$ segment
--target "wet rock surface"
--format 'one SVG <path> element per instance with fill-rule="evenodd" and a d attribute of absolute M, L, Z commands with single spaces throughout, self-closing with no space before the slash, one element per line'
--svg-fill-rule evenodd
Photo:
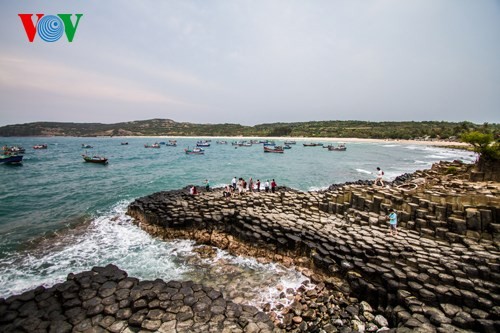
<path fill-rule="evenodd" d="M 0 299 L 0 332 L 168 332 L 270 332 L 277 331 L 270 317 L 253 306 L 241 305 L 225 299 L 220 292 L 208 287 L 188 281 L 143 281 L 127 276 L 126 272 L 113 265 L 102 267 L 96 267 L 89 271 L 68 275 L 67 281 L 46 289 L 41 287 L 7 299 Z"/>

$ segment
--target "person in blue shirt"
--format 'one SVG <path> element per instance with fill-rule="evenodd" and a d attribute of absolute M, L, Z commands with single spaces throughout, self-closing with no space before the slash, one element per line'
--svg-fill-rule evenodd
<path fill-rule="evenodd" d="M 390 226 L 390 234 L 394 236 L 397 236 L 397 215 L 394 209 L 390 209 L 390 214 L 389 212 L 388 218 Z"/>

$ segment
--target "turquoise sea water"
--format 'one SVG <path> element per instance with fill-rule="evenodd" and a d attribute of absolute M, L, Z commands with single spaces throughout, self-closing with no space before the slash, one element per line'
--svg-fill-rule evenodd
<path fill-rule="evenodd" d="M 231 144 L 218 145 L 214 137 L 204 156 L 186 155 L 182 150 L 187 147 L 193 147 L 198 139 L 178 138 L 178 147 L 163 146 L 159 149 L 145 149 L 143 145 L 169 139 L 139 138 L 0 138 L 0 145 L 20 145 L 26 148 L 23 165 L 0 165 L 2 184 L 0 188 L 0 297 L 5 297 L 42 284 L 47 285 L 64 280 L 68 273 L 89 269 L 94 266 L 114 263 L 134 276 L 146 279 L 193 279 L 216 286 L 221 274 L 230 280 L 250 279 L 262 288 L 257 296 L 241 295 L 258 299 L 271 294 L 276 284 L 296 285 L 303 279 L 303 275 L 276 265 L 262 265 L 252 260 L 237 258 L 219 251 L 216 259 L 208 260 L 197 258 L 193 253 L 194 243 L 187 241 L 165 242 L 154 239 L 134 225 L 125 214 L 127 205 L 135 198 L 158 191 L 182 188 L 191 184 L 202 185 L 207 178 L 213 187 L 230 183 L 232 176 L 264 180 L 275 178 L 278 184 L 306 191 L 327 188 L 330 184 L 361 179 L 373 179 L 376 167 L 380 166 L 389 180 L 401 174 L 427 168 L 437 161 L 458 159 L 469 162 L 476 158 L 469 152 L 418 145 L 386 143 L 348 143 L 346 152 L 331 152 L 320 147 L 302 147 L 307 140 L 300 141 L 284 154 L 265 154 L 261 145 L 234 148 Z M 109 165 L 97 165 L 84 162 L 81 156 L 83 143 L 93 145 L 87 153 L 103 155 L 109 158 Z M 48 144 L 47 150 L 33 150 L 33 144 Z M 120 145 L 125 140 L 129 145 Z"/>

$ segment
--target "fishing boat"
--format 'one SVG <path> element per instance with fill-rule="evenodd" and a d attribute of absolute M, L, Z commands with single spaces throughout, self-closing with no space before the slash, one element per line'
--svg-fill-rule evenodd
<path fill-rule="evenodd" d="M 38 145 L 34 145 L 33 148 L 34 149 L 47 149 L 47 144 L 42 144 Z"/>
<path fill-rule="evenodd" d="M 145 148 L 158 148 L 162 147 L 159 145 L 161 144 L 155 143 L 151 145 L 147 144 L 144 145 Z"/>
<path fill-rule="evenodd" d="M 128 142 L 121 142 L 121 145 L 128 145 Z"/>
<path fill-rule="evenodd" d="M 347 148 L 346 147 L 344 144 L 340 144 L 336 146 L 329 146 L 328 149 L 330 151 L 346 151 Z"/>
<path fill-rule="evenodd" d="M 265 146 L 275 146 L 275 142 L 273 141 L 267 141 L 262 144 Z"/>
<path fill-rule="evenodd" d="M 286 144 L 283 146 L 283 149 L 291 149 L 292 147 L 290 145 Z"/>
<path fill-rule="evenodd" d="M 304 143 L 303 146 L 306 147 L 312 147 L 319 146 L 323 146 L 323 144 L 321 143 Z"/>
<path fill-rule="evenodd" d="M 85 149 L 90 149 L 94 147 L 88 144 L 82 144 L 81 147 Z"/>
<path fill-rule="evenodd" d="M 189 155 L 200 155 L 204 154 L 204 150 L 202 148 L 196 147 L 192 149 L 189 149 L 189 147 L 185 149 L 184 148 L 185 153 Z"/>
<path fill-rule="evenodd" d="M 217 144 L 228 144 L 228 142 L 223 140 L 221 141 L 216 141 Z"/>
<path fill-rule="evenodd" d="M 82 156 L 85 162 L 101 164 L 106 164 L 108 163 L 108 159 L 104 157 L 96 155 L 91 156 L 84 154 L 82 154 Z"/>
<path fill-rule="evenodd" d="M 165 144 L 165 146 L 176 147 L 177 145 L 177 143 L 175 142 L 170 142 L 169 140 L 169 142 Z"/>
<path fill-rule="evenodd" d="M 4 154 L 0 155 L 0 163 L 11 164 L 15 164 L 22 163 L 23 155 L 11 154 L 13 155 L 7 154 Z"/>
<path fill-rule="evenodd" d="M 252 145 L 252 143 L 251 142 L 243 141 L 241 142 L 239 142 L 238 145 L 240 147 L 251 147 Z"/>
<path fill-rule="evenodd" d="M 283 147 L 279 146 L 271 147 L 264 146 L 264 152 L 267 153 L 284 153 L 284 151 Z"/>
<path fill-rule="evenodd" d="M 196 144 L 197 147 L 209 147 L 210 145 L 211 144 L 207 141 L 198 141 Z"/>
<path fill-rule="evenodd" d="M 21 146 L 13 146 L 9 147 L 7 146 L 3 146 L 3 150 L 4 154 L 8 154 L 6 155 L 13 154 L 20 154 L 25 153 L 25 149 Z"/>
<path fill-rule="evenodd" d="M 290 141 L 288 140 L 284 142 L 285 145 L 289 145 L 296 144 L 296 141 Z"/>

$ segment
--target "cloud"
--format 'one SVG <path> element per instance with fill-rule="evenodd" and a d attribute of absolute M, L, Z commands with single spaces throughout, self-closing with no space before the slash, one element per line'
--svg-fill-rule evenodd
<path fill-rule="evenodd" d="M 77 98 L 123 102 L 166 104 L 190 104 L 175 97 L 162 93 L 155 92 L 145 88 L 126 78 L 114 76 L 109 76 L 104 73 L 83 70 L 56 62 L 36 59 L 2 56 L 0 60 L 0 89 L 14 88 L 20 91 L 35 91 L 68 98 Z"/>

